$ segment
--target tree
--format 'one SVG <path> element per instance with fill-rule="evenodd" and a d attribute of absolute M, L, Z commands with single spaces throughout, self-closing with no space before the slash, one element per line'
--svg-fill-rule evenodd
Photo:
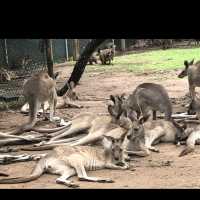
<path fill-rule="evenodd" d="M 105 41 L 107 39 L 93 39 L 92 41 L 88 43 L 85 49 L 78 60 L 75 65 L 72 73 L 68 81 L 61 89 L 57 91 L 58 96 L 62 96 L 67 92 L 68 88 L 68 84 L 72 81 L 77 85 L 84 71 L 87 64 L 88 60 L 97 47 Z"/>

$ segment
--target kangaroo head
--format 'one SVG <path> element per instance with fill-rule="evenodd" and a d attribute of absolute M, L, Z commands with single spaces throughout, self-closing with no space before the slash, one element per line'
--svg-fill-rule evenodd
<path fill-rule="evenodd" d="M 70 98 L 70 99 L 74 101 L 79 99 L 78 98 L 78 97 L 74 89 L 75 88 L 75 84 L 72 80 L 68 85 L 68 89 L 65 95 L 66 96 Z"/>
<path fill-rule="evenodd" d="M 193 60 L 189 62 L 186 60 L 184 62 L 185 67 L 183 71 L 182 69 L 182 71 L 178 76 L 178 78 L 182 78 L 186 76 L 187 76 L 188 67 L 191 65 L 193 65 L 194 61 L 194 58 Z"/>
<path fill-rule="evenodd" d="M 116 119 L 117 120 L 118 120 L 122 113 L 123 112 L 122 107 L 122 100 L 120 96 L 116 95 L 117 96 L 111 95 L 110 94 L 110 99 L 112 102 L 112 106 L 111 104 L 109 105 L 108 106 L 108 111 L 112 117 Z"/>
<path fill-rule="evenodd" d="M 11 78 L 9 74 L 6 70 L 2 70 L 1 77 L 2 81 L 10 81 L 11 79 Z"/>
<path fill-rule="evenodd" d="M 132 140 L 132 141 L 136 139 L 136 138 L 140 138 L 144 137 L 144 129 L 142 124 L 140 120 L 135 120 L 134 122 L 133 120 L 131 127 L 128 131 L 127 134 L 127 138 L 128 140 Z"/>
<path fill-rule="evenodd" d="M 61 74 L 61 73 L 62 72 L 58 71 L 54 73 L 54 80 L 58 80 Z"/>
<path fill-rule="evenodd" d="M 104 148 L 104 149 L 108 155 L 110 155 L 113 160 L 113 162 L 118 163 L 122 161 L 123 151 L 122 145 L 123 141 L 123 138 L 115 138 L 110 136 L 104 135 L 103 136 L 102 144 Z"/>
<path fill-rule="evenodd" d="M 186 140 L 190 134 L 193 129 L 192 130 L 189 126 L 188 128 L 188 124 L 184 121 L 183 120 L 182 125 L 179 126 L 183 129 L 182 130 L 178 129 L 180 130 L 177 130 L 175 137 L 175 144 L 179 143 L 178 142 Z"/>

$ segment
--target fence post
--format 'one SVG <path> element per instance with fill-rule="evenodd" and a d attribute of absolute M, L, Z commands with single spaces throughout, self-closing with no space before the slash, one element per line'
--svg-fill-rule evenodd
<path fill-rule="evenodd" d="M 48 72 L 49 76 L 53 78 L 54 77 L 53 68 L 53 62 L 54 64 L 53 60 L 53 56 L 52 45 L 52 39 L 45 39 L 46 49 L 46 56 L 47 62 Z"/>
<path fill-rule="evenodd" d="M 70 60 L 69 59 L 69 54 L 68 45 L 68 41 L 69 40 L 65 39 L 65 47 L 66 57 L 66 61 Z"/>
<path fill-rule="evenodd" d="M 121 39 L 121 50 L 124 52 L 126 50 L 126 46 L 125 39 Z"/>
<path fill-rule="evenodd" d="M 80 53 L 79 49 L 80 51 L 79 44 L 79 40 L 78 39 L 74 39 L 73 42 L 74 46 L 73 44 L 73 48 L 74 56 L 73 56 L 75 61 L 77 61 L 79 58 L 79 51 Z"/>
<path fill-rule="evenodd" d="M 7 42 L 7 39 L 4 39 L 4 48 L 5 58 L 5 62 L 8 68 L 9 64 L 8 57 Z"/>

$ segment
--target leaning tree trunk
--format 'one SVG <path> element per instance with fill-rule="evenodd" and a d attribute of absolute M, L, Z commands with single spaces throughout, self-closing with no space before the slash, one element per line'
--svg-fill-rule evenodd
<path fill-rule="evenodd" d="M 74 67 L 73 71 L 68 81 L 61 89 L 57 91 L 58 96 L 62 96 L 67 92 L 68 88 L 68 82 L 69 84 L 72 80 L 75 84 L 76 85 L 78 83 L 84 71 L 87 64 L 88 60 L 97 47 L 105 41 L 107 39 L 95 39 L 88 43 L 85 49 L 81 55 L 79 59 L 76 63 Z"/>

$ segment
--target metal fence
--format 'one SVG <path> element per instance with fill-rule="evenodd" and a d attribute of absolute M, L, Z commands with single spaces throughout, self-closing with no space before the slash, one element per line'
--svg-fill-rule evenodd
<path fill-rule="evenodd" d="M 14 105 L 20 104 L 21 100 L 23 101 L 22 90 L 23 84 L 25 79 L 31 76 L 32 74 L 40 71 L 46 69 L 46 62 L 45 55 L 39 49 L 39 39 L 9 39 L 5 41 L 5 39 L 1 39 L 0 42 L 0 73 L 6 70 L 10 76 L 11 80 L 7 81 L 0 81 L 0 107 L 6 107 L 12 102 L 13 106 Z M 26 57 L 27 61 L 24 61 Z"/>

